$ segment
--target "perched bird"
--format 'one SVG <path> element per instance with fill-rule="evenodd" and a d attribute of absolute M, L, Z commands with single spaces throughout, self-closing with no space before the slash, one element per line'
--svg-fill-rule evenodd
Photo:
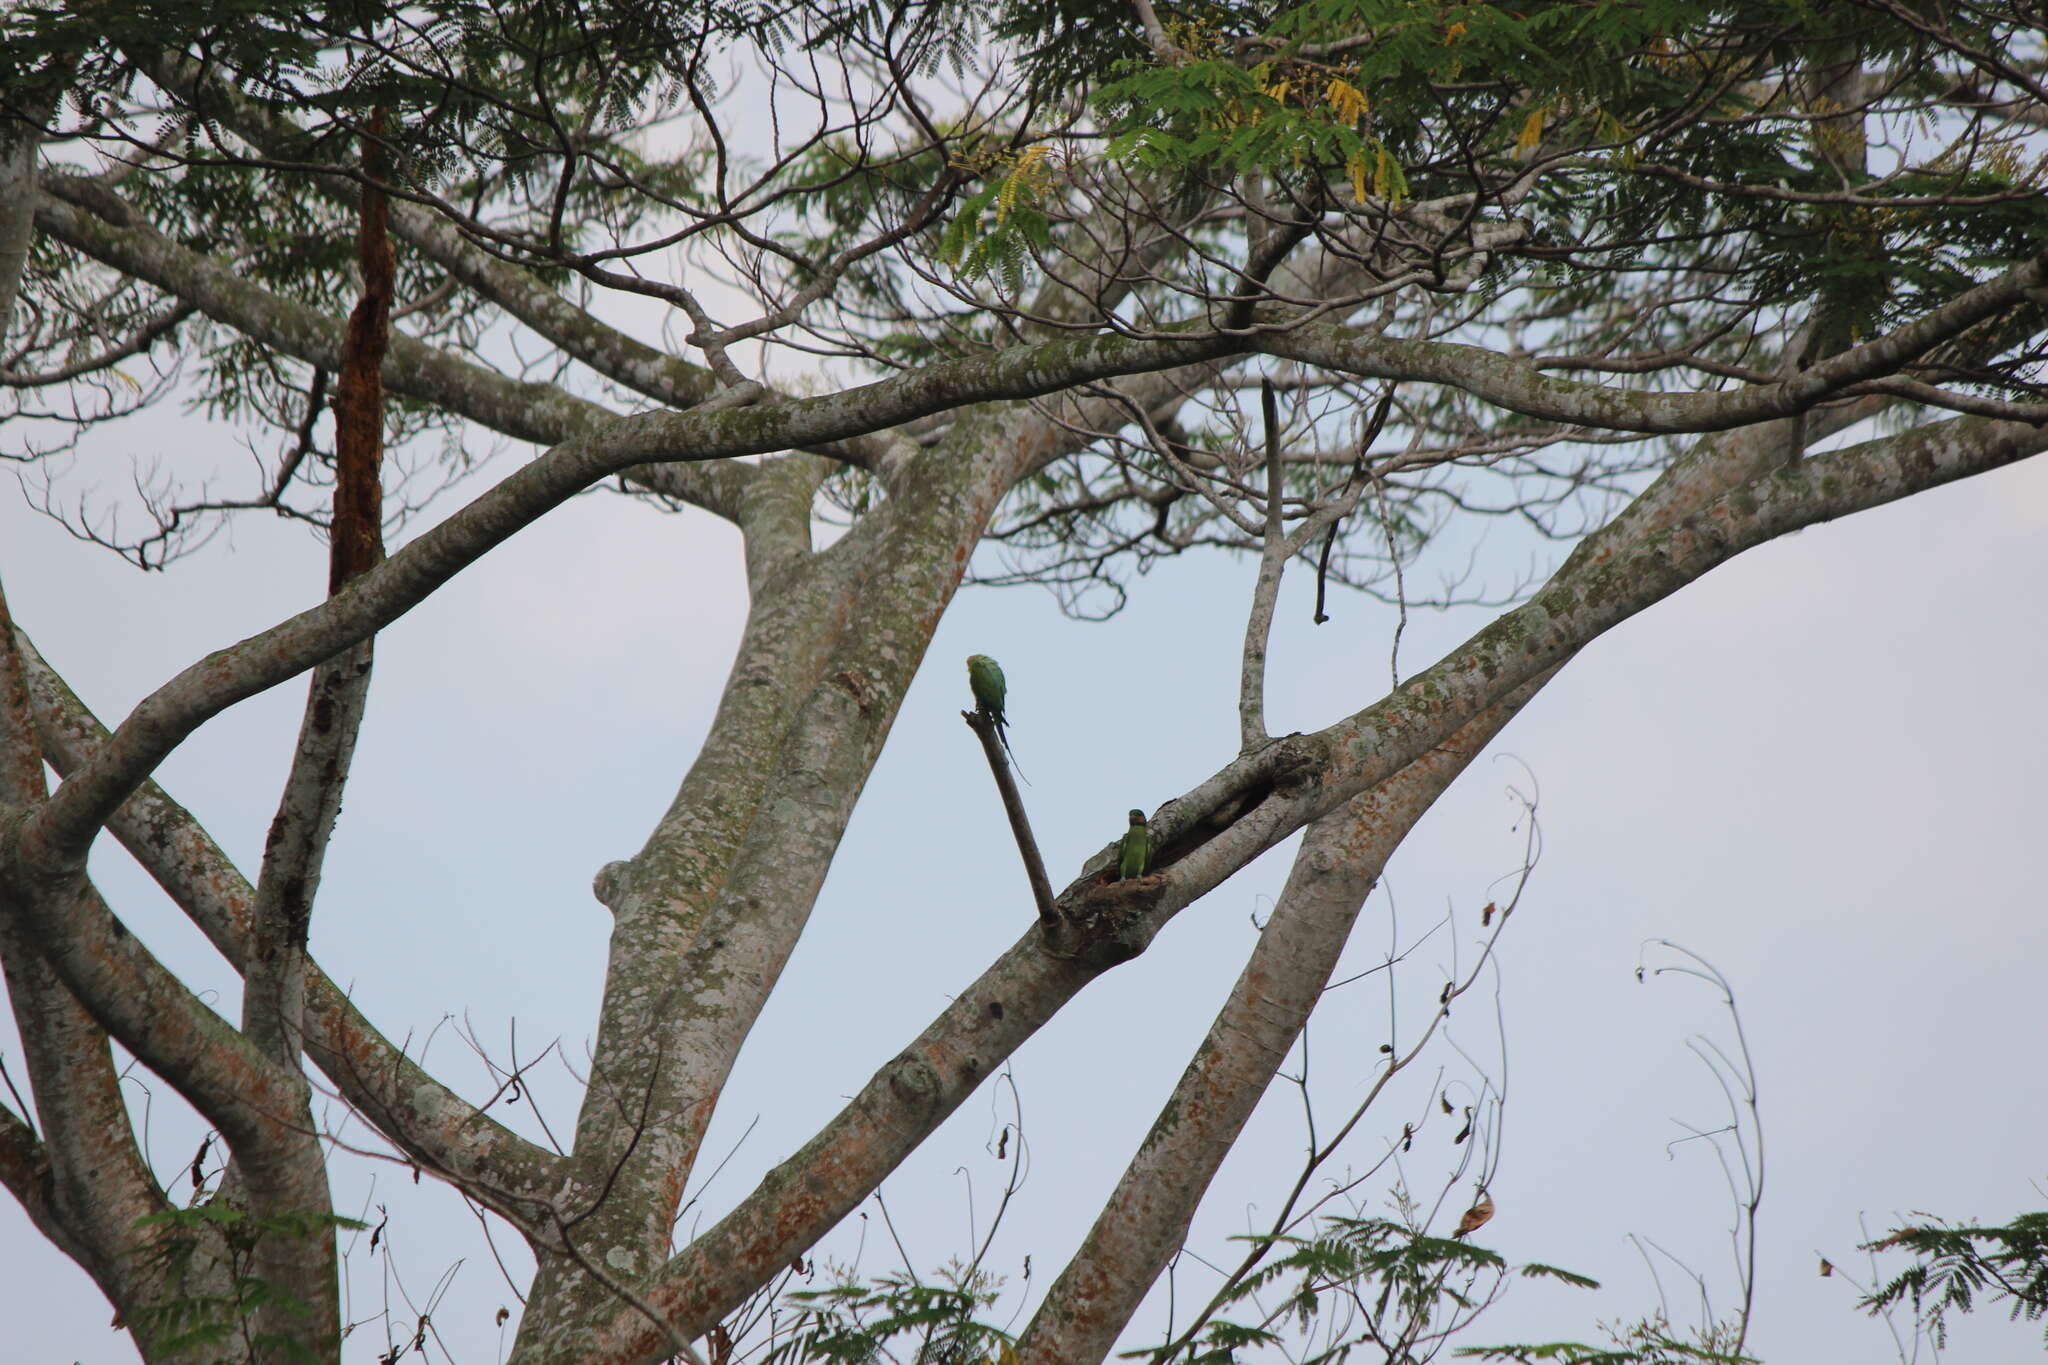
<path fill-rule="evenodd" d="M 1014 767 L 1017 763 L 1007 737 L 1006 699 L 1007 693 L 1006 678 L 999 664 L 991 656 L 977 654 L 968 656 L 966 662 L 971 691 L 978 711 L 994 724 L 997 734 Z"/>
<path fill-rule="evenodd" d="M 1129 812 L 1129 827 L 1120 843 L 1119 879 L 1127 879 L 1143 876 L 1151 866 L 1152 840 L 1143 811 L 1134 809 Z"/>
<path fill-rule="evenodd" d="M 1483 1187 L 1478 1190 L 1477 1200 L 1462 1216 L 1453 1234 L 1453 1238 L 1461 1240 L 1478 1229 L 1491 1219 L 1495 1211 L 1495 1204 Z"/>
<path fill-rule="evenodd" d="M 1000 727 L 1005 724 L 1006 678 L 999 664 L 992 657 L 981 654 L 967 656 L 966 663 L 971 690 L 978 710 L 991 719 Z"/>

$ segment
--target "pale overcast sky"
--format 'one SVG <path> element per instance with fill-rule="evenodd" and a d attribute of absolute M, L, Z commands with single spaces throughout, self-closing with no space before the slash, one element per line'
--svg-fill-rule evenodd
<path fill-rule="evenodd" d="M 1588 649 L 1502 737 L 1430 815 L 1388 877 L 1404 943 L 1452 908 L 1468 951 L 1478 912 L 1520 857 L 1509 785 L 1540 782 L 1545 854 L 1502 947 L 1509 1106 L 1490 1245 L 1599 1277 L 1600 1292 L 1522 1282 L 1465 1343 L 1578 1337 L 1655 1308 L 1657 1290 L 1628 1235 L 1653 1239 L 1705 1273 L 1718 1306 L 1732 1302 L 1727 1197 L 1710 1151 L 1667 1144 L 1724 1120 L 1721 1095 L 1686 1040 L 1730 1037 L 1709 990 L 1694 980 L 1636 981 L 1645 939 L 1670 938 L 1710 958 L 1734 982 L 1759 1073 L 1768 1161 L 1754 1350 L 1768 1361 L 1894 1359 L 1891 1338 L 1818 1257 L 1865 1277 L 1855 1244 L 1916 1210 L 1995 1221 L 2041 1205 L 2043 1090 L 2035 1058 L 2048 921 L 2038 910 L 2048 798 L 2041 584 L 2048 566 L 2048 463 L 2038 460 L 1753 551 Z M 463 1031 L 504 1059 L 515 1020 L 521 1059 L 557 1039 L 579 1069 L 592 1031 L 609 919 L 587 889 L 597 866 L 635 850 L 670 796 L 709 719 L 744 609 L 735 535 L 717 522 L 599 496 L 579 499 L 491 556 L 381 636 L 371 710 L 315 923 L 315 954 L 387 1033 L 426 1042 L 439 1073 L 475 1096 L 489 1087 Z M 996 653 L 1008 669 L 1025 791 L 1056 884 L 1117 831 L 1126 807 L 1153 807 L 1226 759 L 1235 745 L 1233 685 L 1249 565 L 1210 558 L 1155 570 L 1110 625 L 1072 624 L 1037 590 L 965 592 L 945 619 L 794 960 L 743 1057 L 705 1151 L 733 1156 L 686 1217 L 711 1219 L 798 1144 L 1032 918 L 979 749 L 959 722 L 965 653 Z M 1285 872 L 1288 845 L 1183 914 L 1144 957 L 1105 976 L 1014 1059 L 1031 1167 L 988 1264 L 1028 1294 L 1058 1271 L 1220 1003 Z M 27 510 L 10 491 L 0 509 L 0 567 L 17 619 L 106 720 L 187 663 L 318 599 L 325 550 L 302 530 L 254 519 L 166 574 L 142 576 Z M 413 1188 L 403 1167 L 343 1159 L 335 1177 L 340 1207 L 391 1223 L 375 1256 L 359 1240 L 347 1260 L 354 1317 L 392 1307 L 402 1336 L 429 1295 L 440 1344 L 464 1365 L 501 1358 L 497 1308 L 515 1303 L 470 1212 L 447 1190 Z M 161 777 L 251 867 L 296 726 L 302 681 L 236 707 L 176 752 Z M 973 1099 L 884 1190 L 906 1248 L 930 1272 L 982 1233 L 1011 1166 L 993 1151 L 1010 1102 L 993 1088 Z M 1303 576 L 1292 579 L 1275 648 L 1274 729 L 1319 727 L 1384 691 L 1392 611 L 1349 596 L 1315 629 Z M 0 1198 L 0 1318 L 17 1362 L 130 1362 L 137 1358 L 88 1281 Z M 1275 1205 L 1300 1156 L 1299 1100 L 1278 1087 L 1210 1195 L 1191 1245 L 1213 1259 Z M 1387 1029 L 1381 977 L 1335 993 L 1311 1030 L 1317 1103 L 1332 1116 L 1357 1096 Z M 105 840 L 94 866 L 116 909 L 174 966 L 234 1004 L 226 969 Z M 2017 1360 L 2039 1353 L 2041 1332 L 1994 1309 L 1956 1335 L 1955 1360 Z M 190 1161 L 199 1130 L 155 1085 L 150 1151 L 167 1178 Z M 1412 672 L 1483 619 L 1465 611 L 1411 621 L 1402 658 Z M 825 1249 L 877 1273 L 896 1264 L 873 1220 L 856 1217 Z M 1453 1127 L 1435 1122 L 1407 1160 L 1419 1193 L 1434 1197 Z M 1390 938 L 1384 891 L 1363 916 L 1345 973 L 1372 965 Z M 1368 1164 L 1417 1109 L 1410 1096 L 1365 1125 L 1352 1162 Z M 1452 1036 L 1481 1059 L 1498 1051 L 1490 1009 L 1476 996 Z M 573 1092 L 558 1069 L 536 1091 L 557 1134 L 574 1125 Z M 1431 998 L 1451 948 L 1444 936 L 1418 951 L 1409 991 Z M 347 1343 L 347 1359 L 371 1362 L 391 1339 L 370 1320 Z M 1663 1266 L 1676 1318 L 1696 1316 L 1690 1285 Z"/>

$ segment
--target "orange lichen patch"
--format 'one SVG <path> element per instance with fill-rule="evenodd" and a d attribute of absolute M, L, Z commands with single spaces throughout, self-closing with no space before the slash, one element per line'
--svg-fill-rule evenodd
<path fill-rule="evenodd" d="M 680 1204 L 694 1158 L 696 1145 L 692 1144 L 691 1161 L 678 1162 L 671 1165 L 665 1170 L 657 1188 L 658 1198 L 656 1207 L 664 1217 L 670 1216 Z"/>
<path fill-rule="evenodd" d="M 256 1128 L 243 1128 L 243 1137 L 272 1135 L 298 1111 L 298 1100 L 285 1076 L 246 1048 L 222 1046 L 221 1027 L 209 1027 L 210 1013 L 190 999 L 145 1010 L 128 1031 L 132 1048 L 151 1068 L 171 1074 L 187 1073 L 191 1080 L 179 1084 L 222 1129 L 233 1130 L 236 1108 L 257 1118 Z M 89 959 L 87 975 L 112 998 L 145 1003 L 159 996 L 123 945 L 128 935 L 117 920 L 103 916 L 106 933 L 94 933 L 92 925 L 73 922 L 71 943 Z"/>

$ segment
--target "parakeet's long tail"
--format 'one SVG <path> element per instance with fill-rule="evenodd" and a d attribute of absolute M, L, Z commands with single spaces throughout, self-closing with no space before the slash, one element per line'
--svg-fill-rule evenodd
<path fill-rule="evenodd" d="M 1029 785 L 1029 779 L 1022 773 L 1021 766 L 1015 758 L 1014 752 L 1007 737 L 1007 723 L 1003 721 L 998 721 L 996 727 L 999 738 L 1012 766 L 1016 771 L 1019 778 Z"/>

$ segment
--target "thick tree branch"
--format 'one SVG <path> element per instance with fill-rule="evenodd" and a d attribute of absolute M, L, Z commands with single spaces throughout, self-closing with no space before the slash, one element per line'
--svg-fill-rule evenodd
<path fill-rule="evenodd" d="M 37 227 L 88 256 L 180 298 L 213 319 L 309 365 L 338 370 L 347 328 L 342 321 L 242 278 L 215 258 L 187 249 L 149 226 L 140 211 L 94 180 L 59 175 L 45 180 L 35 219 Z M 600 429 L 618 414 L 552 384 L 512 380 L 401 333 L 394 333 L 383 369 L 383 383 L 393 393 L 427 402 L 505 435 L 545 446 Z M 628 466 L 614 472 L 729 519 L 735 516 L 752 469 L 745 465 L 694 460 L 687 466 L 645 471 Z M 809 442 L 805 448 L 829 448 L 856 463 L 872 463 L 873 453 L 840 449 L 835 437 Z M 868 434 L 864 430 L 847 433 L 847 440 Z"/>
<path fill-rule="evenodd" d="M 83 1261 L 90 1252 L 70 1231 L 57 1214 L 54 1196 L 54 1172 L 45 1147 L 28 1121 L 0 1102 L 0 1182 L 17 1201 L 40 1231 L 75 1261 Z"/>
<path fill-rule="evenodd" d="M 1438 797 L 1536 692 L 1548 677 L 1523 686 L 1387 782 L 1310 824 L 1273 912 L 1222 1009 L 1081 1246 L 1054 1282 L 1017 1344 L 1025 1365 L 1090 1365 L 1104 1358 L 1168 1261 L 1179 1250 L 1203 1194 L 1306 1024 L 1347 942 L 1350 930 L 1390 856 Z"/>
<path fill-rule="evenodd" d="M 36 216 L 37 226 L 82 253 L 148 282 L 194 306 L 208 316 L 309 365 L 339 369 L 346 330 L 343 322 L 243 279 L 221 262 L 183 247 L 151 229 L 136 210 L 95 182 L 68 177 L 51 177 Z M 394 333 L 381 378 L 391 392 L 430 403 L 505 435 L 543 445 L 600 429 L 617 415 L 551 384 L 511 380 L 407 336 Z M 720 465 L 647 471 L 657 491 L 730 518 L 751 472 L 743 465 Z M 641 472 L 628 465 L 614 471 L 633 479 Z"/>
<path fill-rule="evenodd" d="M 1741 486 L 1638 547 L 1589 559 L 1383 702 L 1318 734 L 1283 740 L 1238 760 L 1153 818 L 1170 864 L 1138 884 L 1102 883 L 1089 871 L 1063 895 L 1070 913 L 1097 923 L 1101 952 L 1054 956 L 1035 929 L 999 959 L 803 1148 L 771 1173 L 737 1208 L 671 1261 L 642 1293 L 661 1313 L 690 1333 L 704 1331 L 844 1217 L 1017 1047 L 1101 970 L 1140 951 L 1165 921 L 1279 840 L 1428 754 L 1489 707 L 1553 669 L 1592 639 L 1739 552 L 1791 531 L 2011 463 L 2048 447 L 2048 433 L 2022 424 L 1957 419 L 1807 460 L 1758 484 Z M 653 1360 L 664 1346 L 636 1312 L 617 1313 L 587 1349 L 587 1359 L 609 1365 Z M 1200 827 L 1230 790 L 1256 798 L 1212 833 Z"/>
<path fill-rule="evenodd" d="M 776 571 L 763 565 L 733 667 L 707 738 L 663 817 L 636 856 L 617 866 L 600 896 L 615 915 L 592 1068 L 570 1161 L 563 1162 L 557 1206 L 577 1220 L 580 1243 L 616 1246 L 650 1264 L 667 1248 L 672 1208 L 679 1199 L 711 1108 L 687 1114 L 675 1059 L 680 1047 L 679 995 L 692 975 L 720 957 L 723 923 L 715 913 L 761 807 L 774 790 L 777 762 L 797 717 L 822 678 L 853 613 L 854 598 L 872 560 L 872 529 L 864 524 L 824 554 L 790 559 Z M 529 1230 L 540 1265 L 519 1341 L 554 1340 L 615 1300 L 576 1258 L 549 1252 L 550 1240 Z M 785 482 L 773 473 L 750 490 L 749 505 L 761 502 Z M 795 517 L 809 502 L 801 480 L 784 491 L 798 498 Z M 637 1284 L 646 1270 L 614 1263 L 612 1268 Z M 750 578 L 755 559 L 754 534 L 749 532 Z M 754 506 L 755 513 L 777 522 L 770 508 Z"/>
<path fill-rule="evenodd" d="M 346 322 L 253 284 L 220 260 L 188 249 L 153 229 L 139 211 L 95 181 L 67 176 L 46 176 L 35 219 L 39 229 L 83 254 L 189 302 L 211 318 L 304 363 L 335 371 L 341 368 Z M 545 446 L 600 427 L 616 415 L 551 384 L 513 381 L 401 334 L 393 337 L 381 377 L 391 391 L 428 402 L 508 436 Z"/>
<path fill-rule="evenodd" d="M 711 847 L 672 842 L 659 831 L 611 901 L 618 921 L 592 1073 L 617 1095 L 593 1083 L 577 1125 L 577 1199 L 599 1201 L 575 1212 L 603 1233 L 613 1268 L 644 1279 L 668 1253 L 669 1222 L 732 1066 L 808 919 L 824 876 L 943 609 L 960 582 L 967 556 L 1010 481 L 1001 435 L 1031 415 L 1014 409 L 948 438 L 969 444 L 926 451 L 900 491 L 827 554 L 811 557 L 797 581 L 838 582 L 844 619 L 809 688 L 795 695 L 740 755 L 773 798 L 753 807 L 731 788 L 718 793 L 721 812 L 746 817 L 727 829 L 713 828 Z M 592 1319 L 607 1315 L 617 1300 L 557 1260 L 544 1262 L 534 1297 L 549 1300 L 551 1312 L 523 1324 L 515 1361 L 575 1358 Z M 736 683 L 760 662 L 744 653 L 734 669 Z M 792 642 L 753 633 L 749 639 L 782 651 Z M 681 877 L 648 875 L 680 862 Z M 706 863 L 722 874 L 709 886 L 702 875 Z"/>
<path fill-rule="evenodd" d="M 345 993 L 313 963 L 308 962 L 305 1049 L 350 1103 L 412 1160 L 493 1204 L 540 1197 L 559 1158 L 506 1129 L 441 1084 L 368 1023 Z M 151 781 L 125 802 L 109 823 L 110 831 L 239 972 L 248 957 L 255 891 L 194 817 Z M 61 775 L 86 764 L 107 737 L 106 730 L 20 632 L 16 634 L 38 727 L 51 764 Z"/>
<path fill-rule="evenodd" d="M 1556 670 L 1529 681 L 1406 769 L 1309 824 L 1282 894 L 1231 995 L 1075 1257 L 1053 1284 L 1018 1344 L 1023 1360 L 1087 1364 L 1106 1356 L 1184 1236 L 1206 1189 L 1306 1022 L 1345 945 L 1351 925 L 1389 857 L 1442 791 L 1552 677 Z M 1778 422 L 1705 439 L 1679 459 L 1614 522 L 1602 540 L 1639 542 L 1779 462 Z"/>
<path fill-rule="evenodd" d="M 39 1143 L 25 1125 L 0 1124 L 9 1131 L 0 1176 L 40 1228 L 86 1270 L 112 1302 L 124 1309 L 140 1300 L 143 1280 L 134 1257 L 151 1239 L 136 1229 L 136 1220 L 169 1207 L 141 1156 L 106 1034 L 57 978 L 28 937 L 15 925 L 13 906 L 0 906 L 0 962 L 44 1136 Z"/>
<path fill-rule="evenodd" d="M 707 1330 L 843 1218 L 990 1074 L 1104 968 L 1049 954 L 1035 925 L 912 1042 L 881 1069 L 812 1140 L 769 1173 L 738 1207 L 668 1263 L 643 1294 L 660 1312 L 691 1334 Z M 631 1311 L 615 1314 L 580 1357 L 592 1365 L 616 1365 L 654 1359 L 666 1341 L 647 1332 L 644 1318 Z"/>
<path fill-rule="evenodd" d="M 122 926 L 81 873 L 52 877 L 16 863 L 4 871 L 10 883 L 29 888 L 12 907 L 14 920 L 100 1027 L 170 1083 L 239 1149 L 258 1149 L 295 1110 L 295 1079 L 255 1052 L 244 1038 L 196 997 Z"/>
<path fill-rule="evenodd" d="M 1961 417 L 1817 456 L 1732 490 L 1664 530 L 1631 540 L 1626 516 L 1586 540 L 1532 600 L 1500 617 L 1386 699 L 1314 735 L 1284 740 L 1274 747 L 1297 746 L 1306 765 L 1303 780 L 1273 790 L 1219 833 L 1187 852 L 1173 868 L 1163 903 L 1186 904 L 1181 896 L 1202 894 L 1289 832 L 1395 773 L 1514 687 L 1557 666 L 1591 640 L 1736 555 L 1778 536 L 2006 465 L 2048 449 L 2048 428 Z M 1213 806 L 1196 805 L 1166 818 L 1166 841 L 1170 846 Z"/>
<path fill-rule="evenodd" d="M 1449 384 L 1497 406 L 1529 416 L 1592 428 L 1653 433 L 1710 432 L 1792 416 L 1862 381 L 1884 378 L 1941 343 L 2021 303 L 2048 284 L 2048 252 L 2043 252 L 1905 325 L 1821 361 L 1781 381 L 1709 393 L 1630 390 L 1568 380 L 1536 369 L 1524 361 L 1486 348 L 1455 343 L 1387 338 L 1374 332 L 1318 323 L 1274 331 L 1255 343 L 1265 353 L 1365 378 Z M 2005 415 L 2010 420 L 2048 421 L 2048 405 L 2013 403 Z"/>
<path fill-rule="evenodd" d="M 949 362 L 823 398 L 779 399 L 733 410 L 637 414 L 561 444 L 524 467 L 319 606 L 190 666 L 139 705 L 87 769 L 69 778 L 25 834 L 32 859 L 77 858 L 104 819 L 193 728 L 218 712 L 347 648 L 398 617 L 501 541 L 575 493 L 604 478 L 651 460 L 707 460 L 784 450 L 898 425 L 916 417 L 984 399 L 1036 396 L 1128 368 L 1132 359 L 1165 367 L 1201 360 L 1234 343 L 1216 339 L 1166 344 L 1089 338 Z"/>
<path fill-rule="evenodd" d="M 66 1004 L 57 983 L 99 1026 L 172 1084 L 241 1151 L 253 1154 L 278 1146 L 282 1131 L 304 1106 L 296 1074 L 278 1069 L 200 1001 L 120 924 L 85 877 L 82 856 L 75 862 L 39 863 L 22 857 L 18 832 L 42 797 L 44 761 L 11 617 L 0 594 L 0 817 L 7 831 L 0 847 L 0 898 L 10 990 L 41 998 L 51 1017 L 32 1021 L 34 1028 L 59 1027 Z M 34 976 L 44 962 L 58 979 L 42 987 Z M 65 1075 L 58 1085 L 87 1084 L 89 1077 Z M 93 1038 L 88 1045 L 104 1048 L 104 1038 Z"/>
<path fill-rule="evenodd" d="M 1522 414 L 1596 428 L 1652 432 L 1710 431 L 1791 415 L 1856 382 L 1881 375 L 2048 284 L 2047 252 L 1903 327 L 1782 381 L 1719 393 L 1650 393 L 1565 380 L 1485 349 L 1449 343 L 1399 340 L 1324 324 L 1294 325 L 1279 316 L 1245 336 L 1190 332 L 1187 337 L 1075 337 L 935 365 L 820 399 L 777 399 L 726 417 L 753 421 L 717 423 L 709 413 L 654 413 L 625 421 L 684 424 L 644 458 L 611 463 L 599 476 L 622 472 L 647 459 L 704 462 L 739 455 L 818 446 L 870 434 L 967 403 L 1036 396 L 1104 378 L 1174 368 L 1252 350 L 1369 377 L 1449 384 Z M 309 363 L 337 365 L 341 329 L 335 321 L 262 290 L 146 228 L 135 211 L 92 182 L 58 177 L 47 188 L 78 207 L 45 200 L 36 221 L 58 239 L 198 305 L 218 319 Z M 498 431 L 543 443 L 595 431 L 609 414 L 552 386 L 515 383 L 463 363 L 408 338 L 395 338 L 385 377 L 393 391 L 434 401 Z M 728 489 L 694 499 L 727 515 L 735 504 Z"/>
<path fill-rule="evenodd" d="M 86 1270 L 118 1306 L 137 1302 L 132 1254 L 149 1239 L 134 1228 L 135 1220 L 166 1206 L 139 1152 L 105 1033 L 58 978 L 26 928 L 44 888 L 12 875 L 0 859 L 0 962 L 45 1136 L 39 1141 L 23 1116 L 8 1111 L 0 1128 L 0 1175 L 38 1224 Z M 0 593 L 0 828 L 10 827 L 45 797 L 44 761 L 22 663 L 12 645 L 14 632 L 4 593 Z"/>
<path fill-rule="evenodd" d="M 353 644 L 400 614 L 506 536 L 594 481 L 651 460 L 707 461 L 802 447 L 893 427 L 931 413 L 995 399 L 1033 397 L 1114 375 L 1175 368 L 1233 355 L 1250 344 L 1246 338 L 1212 335 L 1179 340 L 1084 337 L 949 361 L 821 398 L 774 399 L 734 411 L 638 414 L 560 445 L 507 479 L 328 603 L 192 667 L 141 704 L 84 782 L 68 782 L 39 819 L 34 835 L 53 851 L 76 850 L 133 785 L 203 719 Z M 1512 407 L 1568 421 L 1638 430 L 1707 430 L 1788 415 L 1901 356 L 1908 356 L 2011 303 L 2048 275 L 2046 254 L 1889 336 L 1825 361 L 1786 381 L 1717 395 L 1635 394 L 1541 376 L 1492 353 L 1442 343 L 1390 341 L 1330 327 L 1257 337 L 1258 347 L 1278 355 L 1305 348 L 1305 362 L 1338 364 L 1383 377 L 1453 383 Z M 547 389 L 557 406 L 577 401 Z"/>

